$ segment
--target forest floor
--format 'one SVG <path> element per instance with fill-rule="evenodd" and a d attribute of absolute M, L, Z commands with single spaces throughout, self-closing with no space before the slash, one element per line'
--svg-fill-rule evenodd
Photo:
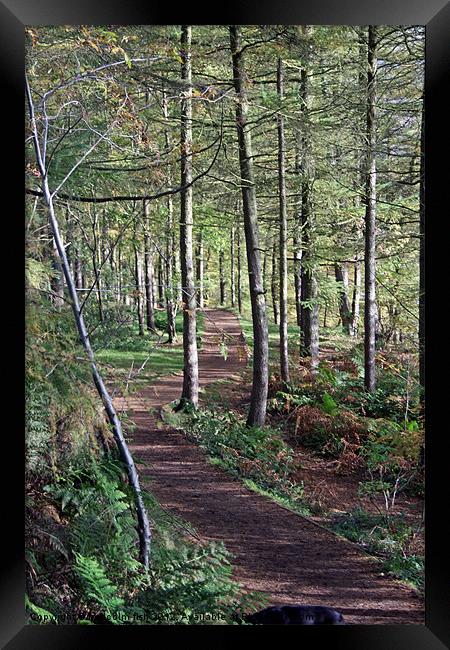
<path fill-rule="evenodd" d="M 303 517 L 248 489 L 238 480 L 232 478 L 221 469 L 210 464 L 204 452 L 194 443 L 189 442 L 183 433 L 163 424 L 160 416 L 161 408 L 181 396 L 182 373 L 164 377 L 136 393 L 115 399 L 116 408 L 125 412 L 136 427 L 130 435 L 130 448 L 138 463 L 143 487 L 152 492 L 162 506 L 191 524 L 203 541 L 222 541 L 233 556 L 234 577 L 246 590 L 262 592 L 268 596 L 269 604 L 314 604 L 331 606 L 341 612 L 349 624 L 424 624 L 424 606 L 422 598 L 415 590 L 381 573 L 377 561 L 354 544 L 322 527 L 319 522 L 327 517 Z M 247 362 L 246 346 L 237 317 L 226 310 L 205 310 L 203 345 L 199 355 L 199 380 L 202 391 L 200 399 L 212 400 L 212 393 L 204 388 L 218 382 L 214 389 L 238 406 L 248 402 L 249 395 L 241 392 L 247 387 L 241 378 Z M 318 494 L 328 510 L 334 505 L 339 512 L 355 506 L 356 480 L 337 476 L 310 454 L 303 454 L 302 475 L 298 478 L 305 481 L 305 491 L 317 500 Z M 414 501 L 401 504 L 414 513 L 419 505 Z M 223 355 L 223 342 L 228 350 Z"/>

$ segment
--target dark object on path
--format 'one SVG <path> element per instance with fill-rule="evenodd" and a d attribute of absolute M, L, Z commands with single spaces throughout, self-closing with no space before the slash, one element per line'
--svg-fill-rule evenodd
<path fill-rule="evenodd" d="M 289 606 L 273 606 L 252 614 L 245 617 L 246 621 L 252 624 L 293 625 L 344 625 L 345 623 L 342 614 L 333 609 L 327 607 L 310 605 Z"/>

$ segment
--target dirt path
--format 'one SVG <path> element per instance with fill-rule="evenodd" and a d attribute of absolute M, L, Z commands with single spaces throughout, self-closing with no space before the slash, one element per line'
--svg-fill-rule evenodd
<path fill-rule="evenodd" d="M 182 375 L 171 375 L 135 395 L 114 400 L 118 408 L 125 408 L 136 426 L 130 447 L 134 455 L 145 463 L 140 469 L 142 483 L 152 492 L 163 506 L 192 524 L 204 540 L 222 540 L 233 554 L 236 579 L 248 589 L 262 591 L 269 594 L 271 604 L 315 604 L 332 606 L 342 612 L 349 623 L 372 624 L 424 624 L 423 603 L 413 590 L 379 575 L 379 570 L 374 561 L 355 546 L 307 520 L 250 491 L 219 469 L 208 464 L 202 451 L 196 446 L 188 442 L 183 434 L 161 426 L 158 415 L 151 412 L 181 395 Z M 245 367 L 245 354 L 238 319 L 225 310 L 206 310 L 203 348 L 199 355 L 200 386 L 230 377 Z M 227 332 L 228 355 L 226 361 L 220 351 L 220 330 Z"/>

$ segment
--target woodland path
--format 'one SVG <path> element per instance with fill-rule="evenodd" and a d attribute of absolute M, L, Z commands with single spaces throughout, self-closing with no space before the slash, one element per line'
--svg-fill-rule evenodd
<path fill-rule="evenodd" d="M 125 398 L 115 398 L 118 409 L 125 409 L 136 425 L 129 446 L 136 459 L 143 462 L 139 467 L 142 485 L 150 490 L 165 509 L 193 525 L 200 537 L 206 541 L 223 541 L 233 556 L 234 576 L 246 589 L 261 591 L 269 595 L 270 604 L 314 604 L 332 606 L 342 613 L 349 624 L 424 624 L 423 602 L 412 589 L 379 574 L 379 568 L 372 558 L 355 546 L 308 520 L 249 490 L 222 470 L 210 465 L 201 450 L 181 433 L 161 424 L 159 408 L 181 396 L 182 374 L 161 378 L 157 384 Z M 201 386 L 238 374 L 245 366 L 244 344 L 238 319 L 227 310 L 205 310 L 205 328 L 202 349 L 199 353 L 199 378 Z M 228 355 L 226 361 L 219 348 L 222 330 L 227 334 Z"/>

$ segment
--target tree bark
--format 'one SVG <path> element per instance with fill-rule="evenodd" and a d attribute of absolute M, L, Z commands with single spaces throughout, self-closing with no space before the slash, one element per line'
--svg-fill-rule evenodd
<path fill-rule="evenodd" d="M 354 269 L 354 282 L 352 300 L 352 308 L 351 306 L 352 314 L 351 331 L 351 335 L 355 337 L 358 335 L 359 323 L 360 304 L 361 288 L 361 262 L 358 255 L 355 256 Z"/>
<path fill-rule="evenodd" d="M 267 281 L 268 267 L 268 262 L 272 255 L 272 251 L 271 236 L 269 231 L 267 231 L 264 242 L 263 266 L 262 267 L 262 284 L 263 290 L 266 294 L 268 285 Z"/>
<path fill-rule="evenodd" d="M 183 386 L 179 408 L 183 408 L 189 402 L 195 409 L 198 404 L 198 359 L 196 329 L 196 296 L 194 279 L 193 256 L 193 229 L 192 188 L 190 184 L 192 180 L 192 79 L 191 56 L 191 26 L 183 25 L 181 32 L 181 77 L 186 86 L 181 103 L 181 186 L 185 188 L 181 191 L 180 228 L 180 241 L 183 317 L 183 349 L 184 353 Z"/>
<path fill-rule="evenodd" d="M 348 269 L 347 263 L 334 263 L 335 277 L 338 284 L 339 300 L 339 311 L 343 329 L 345 334 L 349 335 L 351 334 L 352 320 L 352 313 L 348 295 L 349 286 Z"/>
<path fill-rule="evenodd" d="M 167 331 L 169 344 L 173 343 L 176 339 L 176 292 L 174 284 L 174 258 L 175 242 L 173 212 L 173 199 L 171 195 L 167 196 L 167 227 L 165 264 L 166 284 L 167 282 L 166 297 Z M 166 150 L 170 151 L 171 145 L 168 122 L 168 108 L 167 95 L 163 91 L 163 100 L 162 105 L 165 124 L 165 140 Z M 167 182 L 170 187 L 172 183 L 172 175 L 170 165 L 168 168 L 168 175 Z"/>
<path fill-rule="evenodd" d="M 297 325 L 301 330 L 302 322 L 302 305 L 301 307 L 302 293 L 301 281 L 302 277 L 302 234 L 301 230 L 302 226 L 301 211 L 301 197 L 296 203 L 293 242 L 294 274 L 295 305 L 296 309 L 296 321 Z M 297 129 L 296 140 L 295 172 L 299 178 L 301 175 L 301 157 L 300 153 L 301 145 L 300 130 Z"/>
<path fill-rule="evenodd" d="M 144 201 L 144 249 L 145 271 L 146 318 L 146 325 L 148 330 L 153 332 L 156 331 L 154 309 L 154 297 L 153 286 L 154 282 L 153 261 L 153 247 L 150 235 L 150 204 L 148 201 Z"/>
<path fill-rule="evenodd" d="M 241 230 L 239 222 L 237 228 L 237 297 L 239 314 L 242 314 L 242 273 L 241 266 L 242 262 L 241 255 Z"/>
<path fill-rule="evenodd" d="M 280 372 L 282 381 L 286 382 L 290 381 L 289 369 L 288 342 L 287 304 L 288 284 L 287 253 L 287 217 L 285 169 L 285 162 L 286 148 L 285 139 L 284 118 L 282 112 L 283 108 L 284 90 L 284 71 L 282 59 L 278 58 L 277 83 L 277 89 L 281 107 L 281 111 L 278 115 L 278 170 L 279 192 L 279 218 L 280 222 L 279 235 L 279 251 L 280 291 L 279 295 L 280 313 L 280 327 L 279 331 L 280 339 Z"/>
<path fill-rule="evenodd" d="M 201 229 L 198 234 L 197 243 L 196 270 L 197 292 L 197 304 L 200 309 L 204 309 L 204 253 L 203 234 Z"/>
<path fill-rule="evenodd" d="M 251 134 L 247 123 L 248 105 L 246 86 L 247 82 L 241 45 L 241 31 L 239 26 L 230 25 L 230 40 L 233 68 L 233 79 L 237 97 L 236 108 L 236 123 L 238 136 L 245 233 L 248 265 L 249 283 L 252 315 L 254 343 L 253 364 L 253 377 L 250 408 L 247 420 L 247 426 L 258 425 L 263 427 L 266 415 L 268 384 L 268 330 L 265 298 L 262 281 L 261 265 L 259 251 L 259 241 L 257 208 L 254 178 Z"/>
<path fill-rule="evenodd" d="M 158 254 L 158 264 L 157 268 L 158 278 L 157 288 L 158 302 L 158 308 L 164 308 L 165 291 L 164 272 L 164 267 L 162 258 L 161 254 Z"/>
<path fill-rule="evenodd" d="M 274 322 L 277 326 L 279 323 L 279 305 L 278 300 L 279 296 L 278 281 L 278 276 L 277 259 L 278 251 L 277 242 L 274 240 L 272 247 L 272 256 L 271 279 L 271 290 L 273 313 Z"/>
<path fill-rule="evenodd" d="M 375 344 L 377 323 L 376 288 L 376 90 L 377 68 L 377 28 L 369 25 L 368 36 L 368 66 L 367 89 L 367 132 L 366 189 L 365 238 L 365 305 L 364 314 L 365 336 L 365 376 L 364 381 L 366 389 L 370 392 L 375 392 L 376 386 Z"/>
<path fill-rule="evenodd" d="M 234 309 L 236 302 L 235 274 L 235 228 L 236 227 L 232 226 L 230 232 L 230 287 L 231 301 L 231 305 Z"/>
<path fill-rule="evenodd" d="M 224 264 L 224 252 L 222 248 L 219 252 L 219 273 L 220 295 L 220 305 L 224 305 L 226 301 L 225 283 Z"/>
<path fill-rule="evenodd" d="M 98 227 L 98 219 L 96 211 L 96 206 L 93 206 L 92 229 L 93 238 L 92 257 L 92 263 L 94 275 L 94 279 L 96 290 L 97 300 L 99 319 L 102 324 L 104 320 L 104 315 L 102 293 L 102 283 L 100 273 L 101 262 L 100 255 L 100 235 Z"/>
<path fill-rule="evenodd" d="M 138 235 L 135 232 L 134 243 L 135 269 L 136 302 L 136 306 L 138 319 L 139 336 L 144 336 L 145 332 L 144 325 L 144 294 L 143 287 L 144 283 L 143 280 L 142 255 L 139 249 L 139 244 L 136 240 Z"/>
<path fill-rule="evenodd" d="M 311 203 L 312 157 L 310 134 L 311 126 L 309 112 L 310 99 L 309 82 L 309 43 L 311 32 L 311 26 L 304 26 L 302 30 L 307 50 L 305 56 L 305 62 L 301 70 L 300 94 L 301 128 L 301 210 L 302 236 L 302 276 L 301 280 L 302 304 L 301 319 L 302 338 L 301 355 L 311 357 L 311 368 L 314 374 L 318 364 L 319 341 L 318 287 L 316 273 L 315 248 L 315 221 Z"/>

